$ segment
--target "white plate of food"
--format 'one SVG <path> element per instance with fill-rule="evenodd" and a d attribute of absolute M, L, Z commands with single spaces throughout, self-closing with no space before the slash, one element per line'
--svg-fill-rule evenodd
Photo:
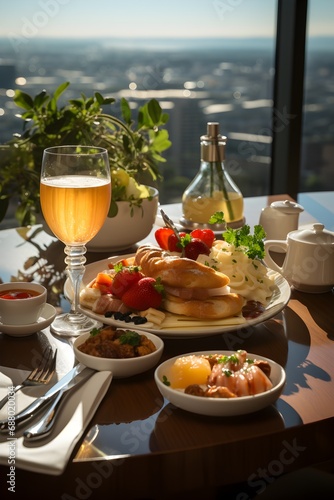
<path fill-rule="evenodd" d="M 283 390 L 286 379 L 285 371 L 279 364 L 265 357 L 243 351 L 206 351 L 186 354 L 172 358 L 159 365 L 155 371 L 155 381 L 159 390 L 164 397 L 178 408 L 197 414 L 212 416 L 233 416 L 253 413 L 273 404 L 279 397 Z M 239 367 L 233 361 L 237 353 L 241 353 L 241 361 L 237 359 L 236 363 L 240 362 Z M 210 381 L 213 385 L 208 388 L 207 377 L 211 377 Z M 215 363 L 214 358 L 227 361 Z M 222 396 L 216 395 L 218 390 Z M 245 357 L 247 361 L 243 363 Z"/>
<path fill-rule="evenodd" d="M 166 315 L 166 321 L 159 326 L 149 322 L 141 324 L 137 324 L 133 322 L 127 322 L 126 326 L 124 321 L 94 313 L 90 308 L 80 307 L 83 313 L 107 325 L 115 326 L 120 328 L 129 327 L 139 330 L 144 330 L 164 338 L 181 338 L 204 337 L 232 331 L 250 326 L 254 326 L 268 320 L 280 312 L 287 304 L 290 298 L 291 292 L 289 284 L 280 274 L 268 269 L 268 275 L 273 279 L 274 289 L 272 296 L 265 308 L 258 316 L 250 319 L 246 319 L 241 316 L 226 318 L 219 320 L 204 320 L 190 319 L 184 316 L 168 313 Z M 96 277 L 98 273 L 106 271 L 111 268 L 109 266 L 123 259 L 130 259 L 134 254 L 121 256 L 116 256 L 96 262 L 87 265 L 84 277 L 83 278 L 82 287 L 88 286 Z M 64 293 L 68 298 L 72 298 L 72 289 L 69 280 L 66 280 L 64 288 Z"/>

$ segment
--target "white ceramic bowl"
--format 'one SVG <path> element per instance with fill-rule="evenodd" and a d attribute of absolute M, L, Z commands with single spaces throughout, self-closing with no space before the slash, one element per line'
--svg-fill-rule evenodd
<path fill-rule="evenodd" d="M 74 352 L 78 361 L 90 368 L 100 371 L 111 371 L 114 378 L 121 378 L 128 377 L 142 373 L 156 366 L 160 359 L 163 351 L 164 345 L 163 341 L 158 337 L 147 332 L 139 331 L 137 332 L 144 335 L 153 342 L 157 350 L 150 354 L 138 357 L 125 359 L 103 358 L 84 353 L 78 349 L 79 345 L 86 341 L 90 334 L 90 333 L 81 335 L 74 341 Z M 132 327 L 130 331 L 135 331 Z"/>
<path fill-rule="evenodd" d="M 25 282 L 10 282 L 6 283 L 0 284 L 0 322 L 6 325 L 28 325 L 36 322 L 39 318 L 47 299 L 47 289 L 42 285 L 37 283 Z M 18 292 L 18 293 L 31 292 L 33 295 L 26 298 L 20 298 L 10 299 L 2 298 L 1 295 L 6 294 L 12 294 Z"/>
<path fill-rule="evenodd" d="M 142 203 L 140 207 L 132 206 L 126 201 L 121 201 L 117 202 L 118 208 L 118 214 L 112 218 L 107 218 L 102 228 L 96 236 L 86 245 L 88 250 L 94 252 L 117 251 L 129 248 L 146 237 L 151 231 L 153 227 L 157 213 L 158 208 L 159 194 L 157 188 L 149 187 L 152 197 L 151 199 L 143 199 Z"/>
<path fill-rule="evenodd" d="M 274 403 L 279 397 L 284 387 L 286 377 L 284 369 L 275 362 L 269 359 L 255 354 L 247 353 L 248 358 L 268 361 L 271 367 L 271 372 L 270 379 L 274 386 L 269 390 L 263 393 L 252 396 L 247 396 L 228 399 L 211 398 L 195 396 L 186 394 L 182 391 L 171 388 L 163 383 L 163 377 L 169 373 L 169 369 L 180 356 L 172 358 L 159 365 L 155 371 L 154 378 L 160 393 L 175 406 L 193 413 L 212 416 L 233 416 L 252 413 L 262 409 Z M 200 355 L 216 354 L 229 355 L 233 354 L 233 351 L 206 351 L 202 352 L 198 352 L 181 355 L 186 356 L 191 354 Z"/>

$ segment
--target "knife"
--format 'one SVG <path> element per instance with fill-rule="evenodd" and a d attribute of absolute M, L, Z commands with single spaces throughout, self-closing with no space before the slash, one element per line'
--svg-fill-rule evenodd
<path fill-rule="evenodd" d="M 29 428 L 25 430 L 23 434 L 24 438 L 30 441 L 40 439 L 50 434 L 53 428 L 53 426 L 56 420 L 56 416 L 61 405 L 62 400 L 65 392 L 84 381 L 95 371 L 87 368 L 87 369 L 80 373 L 80 381 L 78 376 L 73 379 L 63 388 L 59 390 L 56 394 L 53 399 L 51 397 L 52 402 L 47 409 L 40 420 L 35 424 Z"/>
<path fill-rule="evenodd" d="M 74 385 L 94 373 L 94 370 L 85 367 L 84 365 L 78 364 L 67 374 L 54 385 L 49 390 L 44 396 L 38 398 L 23 410 L 10 419 L 0 421 L 0 432 L 7 431 L 11 427 L 15 427 L 22 422 L 35 416 L 37 411 L 49 404 L 60 390 L 65 389 L 70 384 L 72 385 L 68 388 L 75 386 Z M 79 376 L 84 370 L 86 375 Z"/>

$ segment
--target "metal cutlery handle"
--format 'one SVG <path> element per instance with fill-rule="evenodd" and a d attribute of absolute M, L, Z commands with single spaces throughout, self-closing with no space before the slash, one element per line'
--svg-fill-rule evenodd
<path fill-rule="evenodd" d="M 23 421 L 31 418 L 36 415 L 37 410 L 44 408 L 46 404 L 50 403 L 50 398 L 44 398 L 46 399 L 39 398 L 32 403 L 26 408 L 19 413 L 11 420 L 9 419 L 0 421 L 0 433 L 8 430 L 15 420 L 15 426 L 19 424 Z"/>
<path fill-rule="evenodd" d="M 55 422 L 56 418 L 55 418 L 58 412 L 64 392 L 62 389 L 57 394 L 52 403 L 44 414 L 42 418 L 33 426 L 27 429 L 23 434 L 24 438 L 31 440 L 40 439 L 48 435 L 51 431 Z"/>
<path fill-rule="evenodd" d="M 160 212 L 163 220 L 166 226 L 167 227 L 171 229 L 174 233 L 177 239 L 180 241 L 180 236 L 179 232 L 174 223 L 166 213 L 161 209 L 160 208 Z"/>
<path fill-rule="evenodd" d="M 1 398 L 0 405 L 0 410 L 6 404 L 9 398 L 9 392 L 2 400 Z M 12 393 L 15 393 L 24 387 L 24 385 L 22 384 L 20 384 L 13 389 Z"/>

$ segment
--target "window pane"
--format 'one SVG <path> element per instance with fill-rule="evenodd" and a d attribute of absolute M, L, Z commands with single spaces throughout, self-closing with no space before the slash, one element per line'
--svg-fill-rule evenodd
<path fill-rule="evenodd" d="M 2 27 L 6 26 L 6 31 L 1 41 L 0 84 L 0 143 L 7 141 L 14 132 L 21 132 L 21 121 L 13 115 L 19 111 L 11 99 L 13 90 L 19 88 L 34 96 L 45 88 L 50 94 L 62 82 L 70 80 L 71 84 L 65 95 L 66 100 L 79 97 L 82 91 L 87 97 L 97 91 L 115 98 L 127 97 L 134 109 L 153 96 L 170 116 L 168 126 L 172 146 L 165 155 L 167 161 L 163 168 L 165 181 L 159 189 L 161 202 L 179 201 L 184 190 L 198 170 L 200 161 L 200 136 L 205 134 L 207 121 L 220 122 L 220 132 L 228 137 L 226 152 L 226 166 L 245 196 L 267 194 L 269 190 L 269 176 L 271 161 L 273 76 L 276 29 L 276 0 L 192 0 L 160 2 L 135 0 L 86 2 L 75 0 L 61 2 L 18 1 L 2 5 Z M 107 111 L 120 114 L 118 104 Z"/>
<path fill-rule="evenodd" d="M 304 96 L 304 114 L 302 152 L 302 164 L 300 184 L 300 191 L 325 191 L 334 189 L 334 87 L 333 38 L 334 4 L 331 0 L 309 0 L 308 23 Z"/>

